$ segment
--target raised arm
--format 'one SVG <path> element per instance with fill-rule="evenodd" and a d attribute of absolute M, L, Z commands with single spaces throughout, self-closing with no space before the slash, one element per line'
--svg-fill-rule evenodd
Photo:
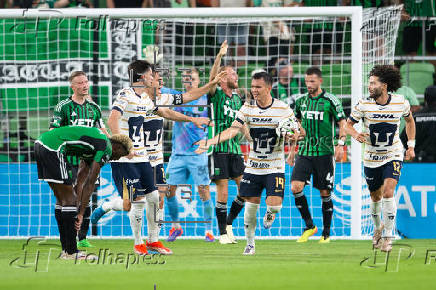
<path fill-rule="evenodd" d="M 219 52 L 217 55 L 213 65 L 210 72 L 210 76 L 209 81 L 211 81 L 215 78 L 217 74 L 221 64 L 221 60 L 224 55 L 226 55 L 228 47 L 227 40 L 225 40 L 222 44 Z M 216 84 L 210 88 L 209 92 L 212 96 L 215 93 L 216 89 Z"/>
<path fill-rule="evenodd" d="M 212 138 L 207 140 L 201 140 L 196 143 L 200 147 L 194 153 L 201 154 L 206 151 L 210 148 L 209 147 L 225 141 L 233 138 L 236 136 L 243 126 L 243 124 L 237 120 L 235 120 L 230 127 Z"/>
<path fill-rule="evenodd" d="M 222 78 L 226 77 L 227 73 L 226 71 L 220 73 L 208 83 L 202 87 L 193 89 L 183 94 L 183 103 L 188 103 L 199 98 L 205 94 L 207 94 L 214 86 L 216 89 L 216 86 L 220 81 Z"/>
<path fill-rule="evenodd" d="M 191 117 L 183 114 L 179 112 L 174 111 L 164 107 L 159 107 L 157 111 L 155 113 L 160 116 L 166 119 L 179 122 L 191 122 L 199 128 L 202 128 L 202 126 L 212 126 L 213 124 L 208 117 Z"/>

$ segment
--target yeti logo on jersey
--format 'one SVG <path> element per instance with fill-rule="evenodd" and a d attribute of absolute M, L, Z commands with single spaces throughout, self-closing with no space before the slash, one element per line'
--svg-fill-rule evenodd
<path fill-rule="evenodd" d="M 315 120 L 319 120 L 322 121 L 323 119 L 324 112 L 314 111 L 303 111 L 302 113 L 304 118 L 309 119 Z"/>
<path fill-rule="evenodd" d="M 72 124 L 70 125 L 77 126 L 82 126 L 93 127 L 94 121 L 95 120 L 89 119 L 74 119 L 76 120 L 72 120 Z"/>

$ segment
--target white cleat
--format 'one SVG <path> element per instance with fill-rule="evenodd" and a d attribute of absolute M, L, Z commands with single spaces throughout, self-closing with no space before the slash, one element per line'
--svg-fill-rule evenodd
<path fill-rule="evenodd" d="M 392 243 L 391 238 L 387 237 L 385 237 L 385 239 L 384 237 L 381 245 L 380 250 L 384 252 L 390 252 L 392 249 Z"/>
<path fill-rule="evenodd" d="M 233 234 L 232 225 L 227 225 L 226 229 L 227 233 L 227 235 L 232 244 L 237 244 L 237 241 L 234 235 Z"/>
<path fill-rule="evenodd" d="M 219 240 L 220 244 L 232 244 L 232 242 L 229 238 L 227 234 L 224 234 L 219 236 Z"/>
<path fill-rule="evenodd" d="M 63 251 L 59 258 L 61 259 L 68 260 L 96 260 L 97 258 L 97 256 L 90 254 L 91 255 L 87 255 L 85 251 L 78 251 L 77 253 L 69 254 L 67 252 Z"/>
<path fill-rule="evenodd" d="M 378 229 L 374 229 L 372 241 L 373 248 L 379 249 L 381 247 L 382 241 L 381 237 L 384 226 L 383 223 Z"/>
<path fill-rule="evenodd" d="M 267 211 L 263 219 L 264 228 L 267 229 L 271 228 L 272 225 L 275 219 L 276 214 L 271 212 Z"/>
<path fill-rule="evenodd" d="M 255 253 L 255 246 L 253 245 L 247 245 L 245 248 L 245 249 L 243 253 L 243 255 L 254 255 Z"/>

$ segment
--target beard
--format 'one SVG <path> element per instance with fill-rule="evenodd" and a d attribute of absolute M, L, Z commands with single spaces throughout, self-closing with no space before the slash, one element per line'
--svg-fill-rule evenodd
<path fill-rule="evenodd" d="M 382 94 L 382 90 L 380 89 L 374 89 L 372 93 L 370 91 L 370 98 L 375 99 L 373 100 L 377 100 Z"/>
<path fill-rule="evenodd" d="M 232 82 L 234 81 L 227 80 L 227 84 L 228 88 L 232 89 L 233 90 L 238 88 L 238 83 L 236 82 Z"/>

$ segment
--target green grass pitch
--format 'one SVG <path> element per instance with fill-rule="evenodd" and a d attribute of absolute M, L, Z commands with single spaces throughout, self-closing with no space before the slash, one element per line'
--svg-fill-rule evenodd
<path fill-rule="evenodd" d="M 46 242 L 56 246 L 31 244 L 23 251 L 24 240 L 0 240 L 0 289 L 45 289 L 87 289 L 91 290 L 102 289 L 208 289 L 315 289 L 319 290 L 332 289 L 434 289 L 436 280 L 436 240 L 397 240 L 386 264 L 386 254 L 372 251 L 370 241 L 356 241 L 334 240 L 329 244 L 319 245 L 316 240 L 303 244 L 298 244 L 293 240 L 258 240 L 256 244 L 256 256 L 241 256 L 245 245 L 243 240 L 235 245 L 221 245 L 217 242 L 208 243 L 198 240 L 178 240 L 173 243 L 164 243 L 174 251 L 174 255 L 140 259 L 132 255 L 132 240 L 90 240 L 96 246 L 88 252 L 97 253 L 102 250 L 99 264 L 82 261 L 78 265 L 73 261 L 55 259 L 58 241 L 53 239 Z M 103 260 L 104 249 L 113 255 Z M 33 264 L 39 250 L 38 268 Z M 128 253 L 130 261 L 128 267 L 126 264 Z M 54 248 L 49 259 L 49 248 Z M 23 261 L 25 251 L 27 260 Z"/>

